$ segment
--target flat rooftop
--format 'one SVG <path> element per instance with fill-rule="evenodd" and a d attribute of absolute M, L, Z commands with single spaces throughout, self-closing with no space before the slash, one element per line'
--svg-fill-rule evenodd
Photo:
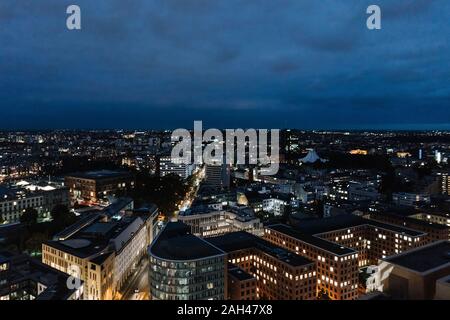
<path fill-rule="evenodd" d="M 111 241 L 117 237 L 129 226 L 135 222 L 135 220 L 140 218 L 135 216 L 131 217 L 125 217 L 120 220 L 104 222 L 101 215 L 93 215 L 92 219 L 88 219 L 86 222 L 81 224 L 77 223 L 65 230 L 63 238 L 61 233 L 55 237 L 56 240 L 46 241 L 45 244 L 78 257 L 83 258 L 92 257 L 96 255 L 102 255 L 107 252 L 111 252 Z M 59 236 L 63 240 L 58 240 Z M 116 248 L 118 251 L 120 248 Z"/>
<path fill-rule="evenodd" d="M 403 227 L 380 222 L 373 220 L 367 219 L 351 214 L 346 214 L 333 217 L 321 219 L 313 219 L 300 222 L 294 228 L 303 233 L 314 235 L 349 228 L 366 225 L 369 225 L 378 228 L 390 230 L 402 234 L 408 235 L 413 237 L 423 235 L 423 232 L 418 231 Z"/>
<path fill-rule="evenodd" d="M 232 276 L 240 281 L 244 281 L 254 279 L 256 278 L 252 275 L 248 273 L 236 265 L 230 264 L 228 266 L 228 273 Z"/>
<path fill-rule="evenodd" d="M 69 289 L 66 284 L 69 277 L 70 276 L 42 263 L 38 260 L 30 257 L 24 254 L 20 255 L 15 255 L 8 252 L 0 252 L 0 261 L 9 262 L 10 266 L 4 277 L 5 282 L 0 284 L 0 291 L 9 291 L 11 286 L 17 285 L 20 288 L 29 292 L 34 292 L 35 288 L 33 284 L 37 283 L 41 283 L 47 287 L 35 298 L 38 300 L 62 300 L 66 299 L 75 292 L 75 289 Z"/>
<path fill-rule="evenodd" d="M 421 273 L 429 271 L 446 265 L 450 265 L 450 241 L 441 241 L 416 249 L 414 249 L 405 253 L 384 259 L 383 260 Z"/>
<path fill-rule="evenodd" d="M 310 244 L 337 255 L 346 255 L 356 253 L 356 251 L 350 248 L 345 247 L 340 245 L 323 239 L 306 233 L 302 233 L 302 232 L 290 226 L 282 224 L 278 224 L 267 226 L 267 228 L 283 233 L 291 237 Z"/>
<path fill-rule="evenodd" d="M 156 257 L 167 260 L 182 261 L 196 260 L 224 254 L 224 252 L 202 239 L 195 236 L 190 233 L 190 227 L 181 222 L 169 222 L 166 226 L 155 240 L 150 247 L 149 252 Z"/>
<path fill-rule="evenodd" d="M 386 212 L 388 213 L 381 213 L 374 215 L 375 220 L 377 216 L 384 216 L 402 219 L 403 222 L 407 224 L 409 223 L 413 225 L 418 225 L 426 227 L 431 227 L 434 229 L 450 229 L 448 226 L 436 223 L 429 222 L 424 220 L 422 220 L 408 216 L 403 216 L 396 213 Z M 422 213 L 425 214 L 427 213 Z"/>
<path fill-rule="evenodd" d="M 215 246 L 228 253 L 236 251 L 254 248 L 263 252 L 266 254 L 295 267 L 310 264 L 314 262 L 295 253 L 280 247 L 252 234 L 242 231 L 230 233 L 220 236 L 208 238 L 206 240 Z"/>

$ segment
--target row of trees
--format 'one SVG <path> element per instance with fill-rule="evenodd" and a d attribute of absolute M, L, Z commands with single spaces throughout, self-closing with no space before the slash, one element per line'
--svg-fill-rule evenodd
<path fill-rule="evenodd" d="M 156 204 L 163 214 L 170 217 L 178 208 L 177 206 L 184 198 L 190 187 L 189 182 L 184 181 L 177 175 L 168 175 L 163 177 L 151 176 L 150 174 L 141 172 L 136 175 L 136 181 L 135 188 L 126 192 L 124 195 L 131 197 L 134 200 L 136 207 L 148 205 L 150 203 Z"/>
<path fill-rule="evenodd" d="M 48 222 L 38 223 L 39 215 L 35 208 L 27 208 L 20 218 L 20 221 L 23 226 L 23 231 L 20 235 L 17 242 L 11 246 L 20 252 L 25 251 L 33 255 L 39 255 L 42 247 L 42 243 L 52 238 L 54 234 L 62 230 L 77 221 L 77 217 L 64 205 L 56 205 L 50 212 L 52 220 Z"/>

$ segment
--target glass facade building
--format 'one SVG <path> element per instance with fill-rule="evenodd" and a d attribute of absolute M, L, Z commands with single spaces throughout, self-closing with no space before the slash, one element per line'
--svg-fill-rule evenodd
<path fill-rule="evenodd" d="M 156 239 L 149 249 L 149 279 L 150 295 L 152 299 L 159 300 L 221 300 L 225 298 L 226 268 L 226 258 L 224 252 L 208 243 L 202 239 L 196 237 L 190 233 L 190 227 L 180 222 L 175 223 L 169 223 Z"/>

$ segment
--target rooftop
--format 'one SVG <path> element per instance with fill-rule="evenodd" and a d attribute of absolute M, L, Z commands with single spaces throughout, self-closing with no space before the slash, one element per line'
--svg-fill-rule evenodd
<path fill-rule="evenodd" d="M 296 226 L 297 230 L 304 233 L 314 235 L 349 228 L 365 225 L 371 225 L 371 226 L 383 229 L 391 230 L 398 233 L 407 235 L 412 236 L 418 236 L 423 235 L 423 232 L 418 231 L 394 225 L 384 223 L 373 220 L 366 219 L 352 214 L 345 214 L 323 219 L 314 219 L 303 221 Z"/>
<path fill-rule="evenodd" d="M 159 258 L 168 260 L 183 261 L 195 260 L 224 254 L 224 252 L 202 239 L 195 236 L 190 233 L 190 227 L 181 222 L 169 222 L 166 226 L 160 233 L 158 237 L 154 241 L 150 247 L 149 253 Z"/>
<path fill-rule="evenodd" d="M 37 288 L 30 287 L 36 283 L 40 283 L 46 286 L 46 289 L 39 294 L 35 299 L 42 300 L 64 300 L 71 296 L 75 291 L 75 289 L 69 289 L 66 284 L 69 275 L 52 268 L 26 255 L 14 255 L 7 252 L 0 252 L 0 261 L 7 261 L 10 265 L 4 278 L 6 282 L 0 285 L 0 291 L 7 290 L 15 284 L 20 284 L 19 287 L 24 290 L 30 293 L 35 292 Z"/>
<path fill-rule="evenodd" d="M 142 219 L 137 216 L 127 216 L 119 220 L 104 221 L 101 215 L 96 214 L 91 217 L 86 217 L 86 221 L 79 221 L 61 233 L 55 236 L 54 240 L 45 242 L 45 244 L 73 255 L 82 258 L 95 257 L 111 251 L 121 249 L 120 242 L 125 242 L 133 235 L 128 231 L 129 227 L 134 230 L 142 224 Z M 119 238 L 121 241 L 114 241 Z"/>
<path fill-rule="evenodd" d="M 254 276 L 244 271 L 244 270 L 237 266 L 232 264 L 229 264 L 228 267 L 228 273 L 232 276 L 240 281 L 242 281 L 254 279 Z"/>
<path fill-rule="evenodd" d="M 357 252 L 354 250 L 346 247 L 340 246 L 340 245 L 320 238 L 307 233 L 304 233 L 290 226 L 282 224 L 278 224 L 272 225 L 267 226 L 267 228 L 283 233 L 291 237 L 310 244 L 323 249 L 334 254 L 339 255 L 346 255 L 351 254 Z"/>
<path fill-rule="evenodd" d="M 215 237 L 207 238 L 207 241 L 226 252 L 230 252 L 255 248 L 271 256 L 292 266 L 299 266 L 314 263 L 310 260 L 278 246 L 252 234 L 243 231 L 239 231 Z"/>
<path fill-rule="evenodd" d="M 429 245 L 408 251 L 399 255 L 394 256 L 390 258 L 382 259 L 388 262 L 422 273 L 431 271 L 434 269 L 446 266 L 450 266 L 450 241 L 439 241 L 441 242 L 436 242 Z"/>

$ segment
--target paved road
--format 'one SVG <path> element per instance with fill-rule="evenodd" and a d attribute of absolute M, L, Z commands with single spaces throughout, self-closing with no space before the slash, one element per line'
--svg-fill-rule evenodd
<path fill-rule="evenodd" d="M 148 300 L 148 258 L 144 258 L 138 267 L 133 275 L 129 279 L 124 287 L 121 291 L 122 295 L 122 300 Z M 138 292 L 134 292 L 137 288 Z"/>

